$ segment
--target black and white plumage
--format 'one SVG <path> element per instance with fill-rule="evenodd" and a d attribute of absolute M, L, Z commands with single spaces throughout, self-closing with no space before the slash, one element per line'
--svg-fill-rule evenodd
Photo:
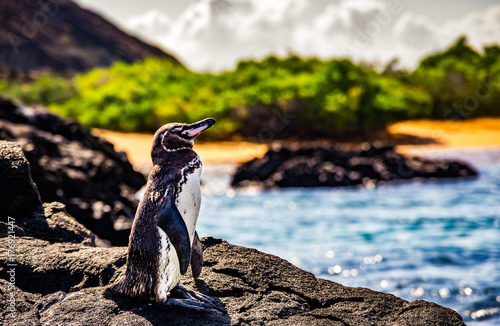
<path fill-rule="evenodd" d="M 168 294 L 178 285 L 181 275 L 185 274 L 190 264 L 194 279 L 199 276 L 203 263 L 201 243 L 195 231 L 201 200 L 200 182 L 201 160 L 192 148 L 194 138 L 215 123 L 215 119 L 209 118 L 193 124 L 172 123 L 163 126 L 155 133 L 152 148 L 153 168 L 149 176 L 145 192 L 139 204 L 130 236 L 125 277 L 121 281 L 110 286 L 111 292 L 142 299 L 166 303 Z M 192 300 L 191 306 L 202 307 L 196 303 L 208 297 L 185 290 L 185 295 Z"/>

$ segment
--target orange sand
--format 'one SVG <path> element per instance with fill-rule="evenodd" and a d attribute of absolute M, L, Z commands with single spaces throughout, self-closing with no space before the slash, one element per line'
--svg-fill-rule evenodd
<path fill-rule="evenodd" d="M 405 153 L 421 153 L 425 150 L 449 148 L 460 148 L 495 147 L 500 148 L 500 118 L 481 118 L 465 121 L 437 121 L 423 120 L 399 122 L 390 126 L 386 129 L 390 135 L 407 135 L 430 139 L 434 144 L 418 145 L 420 144 L 398 146 L 398 151 Z M 213 143 L 196 143 L 195 149 L 205 163 L 240 163 L 263 155 L 267 149 L 267 145 L 244 142 L 215 142 Z M 117 150 L 126 152 L 133 165 L 137 167 L 151 166 L 150 151 L 153 134 L 122 133 L 103 130 L 94 130 L 95 134 L 103 137 L 114 144 Z"/>
<path fill-rule="evenodd" d="M 488 148 L 495 147 L 500 148 L 500 118 L 479 118 L 470 120 L 458 121 L 436 121 L 428 120 L 406 121 L 393 124 L 387 128 L 388 133 L 392 135 L 401 134 L 425 138 L 432 140 L 435 144 L 418 145 L 420 144 L 398 146 L 398 151 L 405 153 L 415 153 L 424 150 L 440 150 L 446 148 L 460 148 L 464 149 L 471 148 Z"/>

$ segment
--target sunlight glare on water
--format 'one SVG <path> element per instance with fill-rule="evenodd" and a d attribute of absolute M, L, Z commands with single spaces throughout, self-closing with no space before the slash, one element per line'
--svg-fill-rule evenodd
<path fill-rule="evenodd" d="M 422 299 L 435 302 L 459 311 L 468 325 L 493 325 L 500 323 L 500 164 L 479 164 L 481 177 L 473 180 L 422 182 L 383 186 L 372 189 L 339 188 L 331 189 L 291 189 L 260 191 L 255 189 L 233 190 L 228 187 L 229 177 L 224 172 L 205 183 L 203 203 L 198 225 L 199 235 L 219 237 L 231 243 L 254 248 L 285 258 L 292 263 L 321 277 L 349 286 L 360 286 L 394 294 L 406 300 Z M 210 187 L 210 182 L 218 186 Z"/>

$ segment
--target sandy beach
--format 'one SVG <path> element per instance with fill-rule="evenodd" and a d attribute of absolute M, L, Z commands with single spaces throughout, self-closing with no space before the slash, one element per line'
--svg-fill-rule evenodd
<path fill-rule="evenodd" d="M 447 121 L 424 120 L 408 121 L 393 124 L 387 128 L 388 133 L 392 135 L 408 135 L 418 137 L 414 144 L 398 145 L 398 151 L 402 153 L 407 153 L 418 154 L 427 151 L 438 151 L 449 149 L 454 149 L 469 150 L 483 148 L 487 149 L 496 148 L 500 148 L 500 118 L 479 118 L 470 120 L 456 121 L 451 120 Z M 422 140 L 419 143 L 418 139 Z"/>
<path fill-rule="evenodd" d="M 416 140 L 411 144 L 398 145 L 397 149 L 402 153 L 409 153 L 418 155 L 430 151 L 443 150 L 447 148 L 459 149 L 500 148 L 500 118 L 479 118 L 462 121 L 444 121 L 424 120 L 406 121 L 393 124 L 387 128 L 387 134 L 396 138 L 403 136 L 409 136 Z M 247 142 L 226 142 L 203 142 L 195 144 L 195 149 L 205 163 L 241 163 L 263 155 L 267 149 L 267 145 Z M 98 129 L 93 132 L 99 136 L 103 137 L 114 144 L 117 150 L 126 152 L 133 165 L 139 167 L 151 166 L 150 151 L 153 134 L 123 133 Z"/>

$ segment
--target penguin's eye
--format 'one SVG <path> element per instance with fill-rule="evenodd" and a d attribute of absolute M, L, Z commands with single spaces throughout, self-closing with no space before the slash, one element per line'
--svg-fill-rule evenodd
<path fill-rule="evenodd" d="M 173 133 L 179 133 L 182 129 L 182 127 L 175 127 L 171 129 L 170 132 Z"/>

